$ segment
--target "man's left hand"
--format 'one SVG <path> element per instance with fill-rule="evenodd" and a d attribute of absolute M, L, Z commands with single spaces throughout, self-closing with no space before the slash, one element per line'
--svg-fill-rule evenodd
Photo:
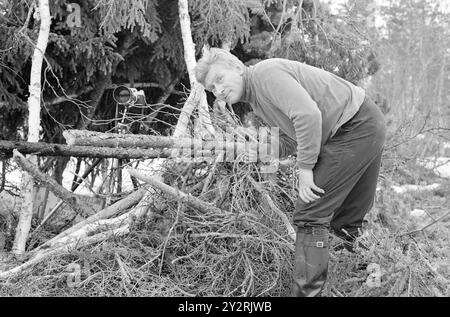
<path fill-rule="evenodd" d="M 319 193 L 325 193 L 325 191 L 317 186 L 314 182 L 313 175 L 313 170 L 299 168 L 299 186 L 298 188 L 300 197 L 304 202 L 309 203 L 320 198 L 320 197 L 313 192 L 313 190 Z"/>

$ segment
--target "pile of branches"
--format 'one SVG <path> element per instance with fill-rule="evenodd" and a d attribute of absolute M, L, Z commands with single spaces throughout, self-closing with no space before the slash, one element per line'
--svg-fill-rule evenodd
<path fill-rule="evenodd" d="M 145 295 L 240 296 L 286 295 L 292 270 L 293 242 L 295 234 L 289 221 L 295 199 L 294 180 L 290 178 L 291 173 L 280 172 L 268 179 L 260 173 L 257 165 L 236 161 L 232 163 L 180 162 L 168 159 L 162 167 L 166 185 L 142 176 L 142 171 L 129 170 L 130 174 L 149 182 L 158 190 L 152 193 L 154 200 L 146 215 L 132 218 L 129 214 L 131 207 L 114 216 L 128 223 L 126 231 L 116 231 L 123 226 L 112 226 L 107 220 L 82 235 L 78 235 L 77 240 L 69 239 L 62 232 L 58 243 L 48 240 L 48 234 L 42 235 L 43 242 L 36 237 L 33 242 L 38 246 L 27 263 L 34 262 L 25 268 L 7 276 L 11 280 L 18 281 L 17 277 L 36 270 L 45 272 L 45 276 L 51 275 L 50 281 L 65 282 L 71 276 L 67 269 L 75 264 L 89 268 L 89 273 L 82 269 L 77 287 L 67 287 L 68 292 L 87 292 L 91 294 L 116 295 Z M 109 278 L 112 284 L 99 291 L 98 284 L 105 285 L 105 272 L 115 272 Z M 110 233 L 108 238 L 95 241 L 95 237 L 106 232 Z M 150 190 L 143 182 L 141 189 Z M 76 251 L 84 244 L 83 251 Z M 117 238 L 125 232 L 126 237 Z M 54 272 L 65 267 L 64 271 Z M 143 292 L 142 285 L 148 290 Z"/>

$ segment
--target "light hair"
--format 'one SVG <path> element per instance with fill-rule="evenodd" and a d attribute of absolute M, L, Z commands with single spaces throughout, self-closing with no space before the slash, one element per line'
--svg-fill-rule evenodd
<path fill-rule="evenodd" d="M 246 67 L 237 57 L 226 50 L 218 48 L 211 48 L 203 50 L 202 58 L 198 61 L 194 70 L 196 79 L 200 83 L 205 87 L 205 80 L 211 66 L 216 64 L 220 64 L 230 69 L 234 68 L 243 69 Z"/>

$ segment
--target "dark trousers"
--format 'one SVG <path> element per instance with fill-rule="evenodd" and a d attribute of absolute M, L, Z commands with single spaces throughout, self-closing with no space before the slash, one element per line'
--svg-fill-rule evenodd
<path fill-rule="evenodd" d="M 339 128 L 335 135 L 322 146 L 318 161 L 313 170 L 315 184 L 326 192 L 320 198 L 310 203 L 305 203 L 299 198 L 296 204 L 294 215 L 294 222 L 298 228 L 315 226 L 331 228 L 336 234 L 347 232 L 352 235 L 356 235 L 363 222 L 363 218 L 373 205 L 383 146 L 385 141 L 386 128 L 384 117 L 380 110 L 370 99 L 366 97 L 357 114 L 349 121 Z"/>
<path fill-rule="evenodd" d="M 322 146 L 318 161 L 313 170 L 315 184 L 326 191 L 320 198 L 310 203 L 305 203 L 299 197 L 294 214 L 294 222 L 297 226 L 297 236 L 295 248 L 294 274 L 292 288 L 292 296 L 315 296 L 319 295 L 325 284 L 327 278 L 329 253 L 328 232 L 330 228 L 337 235 L 348 241 L 344 242 L 345 248 L 351 251 L 354 237 L 358 236 L 358 229 L 362 226 L 363 218 L 373 205 L 382 152 L 386 130 L 384 118 L 380 110 L 370 99 L 366 98 L 355 116 L 345 124 Z"/>

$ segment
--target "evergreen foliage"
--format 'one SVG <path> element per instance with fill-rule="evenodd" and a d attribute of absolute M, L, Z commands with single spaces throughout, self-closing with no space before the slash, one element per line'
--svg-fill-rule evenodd
<path fill-rule="evenodd" d="M 55 139 L 54 132 L 60 135 L 62 126 L 74 126 L 86 119 L 113 119 L 115 114 L 110 88 L 111 84 L 142 82 L 150 84 L 144 90 L 149 104 L 157 102 L 174 80 L 179 83 L 176 89 L 181 89 L 188 84 L 182 51 L 182 46 L 178 18 L 178 1 L 136 0 L 117 1 L 113 0 L 90 1 L 50 0 L 52 20 L 51 32 L 47 50 L 44 77 L 44 106 L 43 123 L 44 128 L 43 140 Z M 271 57 L 284 57 L 298 60 L 333 71 L 346 78 L 356 82 L 370 73 L 368 65 L 375 60 L 368 40 L 362 41 L 364 34 L 359 24 L 330 15 L 325 6 L 315 7 L 312 1 L 302 1 L 301 20 L 295 19 L 299 13 L 297 1 L 253 0 L 196 0 L 189 1 L 193 36 L 198 55 L 204 45 L 218 46 L 229 42 L 234 53 L 246 61 Z M 0 105 L 8 114 L 2 114 L 3 138 L 19 138 L 15 133 L 23 124 L 24 108 L 28 93 L 28 82 L 33 44 L 37 38 L 39 23 L 35 21 L 33 1 L 22 0 L 1 5 L 0 65 L 2 69 L 0 76 Z M 81 27 L 70 23 L 72 13 L 69 9 L 72 3 L 80 5 Z M 79 102 L 54 103 L 55 98 L 73 95 Z M 181 99 L 174 94 L 168 101 L 175 107 Z M 150 115 L 151 109 L 142 110 L 144 115 Z M 104 129 L 112 128 L 110 123 Z"/>
<path fill-rule="evenodd" d="M 185 66 L 179 21 L 177 0 L 128 0 L 124 1 L 108 0 L 95 1 L 63 0 L 50 0 L 52 23 L 43 74 L 42 141 L 63 143 L 62 132 L 65 128 L 85 128 L 104 131 L 112 130 L 116 123 L 117 109 L 112 97 L 112 88 L 119 83 L 143 83 L 147 105 L 163 102 L 171 106 L 164 111 L 156 113 L 157 106 L 130 110 L 142 118 L 155 117 L 150 125 L 143 125 L 136 120 L 132 130 L 133 134 L 142 131 L 169 134 L 179 112 L 174 109 L 182 106 L 184 92 L 189 83 Z M 332 15 L 328 7 L 311 0 L 298 1 L 288 0 L 193 0 L 189 2 L 192 33 L 198 57 L 204 45 L 216 46 L 229 45 L 232 51 L 248 64 L 270 57 L 283 57 L 297 60 L 326 69 L 354 82 L 359 81 L 377 70 L 376 55 L 366 32 L 363 19 L 357 17 L 358 8 L 339 16 Z M 24 125 L 26 114 L 25 104 L 28 96 L 28 85 L 32 51 L 38 35 L 39 21 L 35 20 L 34 2 L 30 0 L 20 0 L 1 5 L 0 31 L 0 107 L 5 109 L 0 116 L 3 140 L 20 139 L 25 137 L 26 129 Z M 80 7 L 80 26 L 73 16 L 73 7 Z M 241 117 L 250 108 L 238 106 L 235 112 Z"/>

